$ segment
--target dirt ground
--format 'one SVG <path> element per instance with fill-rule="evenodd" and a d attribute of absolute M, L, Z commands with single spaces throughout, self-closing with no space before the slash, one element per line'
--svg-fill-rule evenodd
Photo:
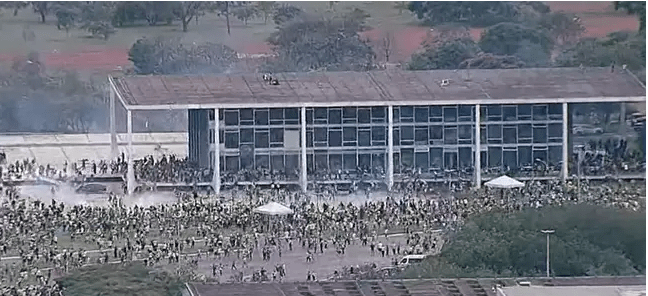
<path fill-rule="evenodd" d="M 170 26 L 119 28 L 117 33 L 106 41 L 88 37 L 87 33 L 74 28 L 68 33 L 56 29 L 54 16 L 49 16 L 46 24 L 39 23 L 37 15 L 25 8 L 15 17 L 5 10 L 0 18 L 0 40 L 6 41 L 0 44 L 0 63 L 8 65 L 17 57 L 23 57 L 30 51 L 39 52 L 46 69 L 72 69 L 91 73 L 104 74 L 108 72 L 131 67 L 127 53 L 129 48 L 139 38 L 160 36 L 181 38 L 182 42 L 221 42 L 242 53 L 253 54 L 270 52 L 271 48 L 264 40 L 276 29 L 271 20 L 264 24 L 263 19 L 251 20 L 247 26 L 235 18 L 231 19 L 232 35 L 227 35 L 224 19 L 213 15 L 207 15 L 190 24 L 188 33 L 183 33 L 178 25 Z M 406 62 L 413 53 L 420 49 L 420 45 L 430 28 L 420 26 L 415 17 L 406 10 L 399 15 L 393 2 L 365 2 L 341 2 L 334 5 L 332 9 L 340 13 L 356 7 L 367 11 L 371 16 L 367 22 L 371 29 L 361 34 L 374 46 L 379 61 L 385 62 L 385 51 L 382 41 L 388 37 L 391 41 L 391 50 L 390 63 Z M 602 37 L 610 32 L 622 30 L 636 30 L 638 23 L 636 17 L 622 12 L 615 12 L 610 1 L 604 2 L 547 2 L 553 11 L 563 11 L 578 14 L 587 29 L 584 35 L 588 37 Z M 328 2 L 291 2 L 310 12 L 332 14 Z M 29 41 L 23 40 L 23 32 L 34 32 L 35 39 Z M 483 29 L 473 27 L 471 34 L 477 41 Z"/>

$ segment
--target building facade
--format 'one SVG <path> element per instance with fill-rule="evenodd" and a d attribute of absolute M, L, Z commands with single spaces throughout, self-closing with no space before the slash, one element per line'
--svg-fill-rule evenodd
<path fill-rule="evenodd" d="M 286 180 L 299 181 L 301 151 L 300 146 L 301 113 L 299 108 L 219 109 L 219 148 L 215 144 L 215 110 L 201 109 L 189 111 L 190 128 L 189 157 L 203 167 L 213 168 L 215 152 L 219 149 L 221 173 L 233 173 L 243 170 L 265 169 L 284 176 Z M 432 179 L 449 171 L 472 176 L 475 165 L 476 137 L 476 105 L 450 105 L 446 106 L 392 106 L 392 145 L 393 173 L 397 180 L 402 172 L 415 167 L 424 178 Z M 306 108 L 306 157 L 307 177 L 311 180 L 322 174 L 363 170 L 378 181 L 388 176 L 389 138 L 389 107 L 365 107 Z M 552 104 L 480 105 L 480 168 L 507 171 L 524 169 L 541 163 L 559 171 L 563 155 L 563 106 L 559 103 Z"/>
<path fill-rule="evenodd" d="M 503 172 L 525 170 L 538 166 L 566 180 L 568 174 L 570 150 L 570 103 L 645 102 L 645 87 L 632 73 L 604 68 L 544 68 L 526 69 L 451 71 L 395 71 L 274 74 L 276 83 L 270 84 L 258 74 L 199 76 L 140 76 L 111 78 L 111 133 L 114 133 L 114 105 L 117 98 L 128 112 L 128 131 L 132 133 L 131 111 L 186 109 L 189 113 L 189 157 L 203 168 L 216 168 L 212 184 L 219 191 L 222 176 L 243 171 L 264 170 L 284 182 L 298 184 L 305 190 L 312 180 L 331 180 L 325 176 L 351 173 L 362 174 L 362 179 L 383 182 L 390 187 L 415 169 L 423 180 L 464 179 L 480 187 L 482 174 L 499 174 Z M 111 137 L 114 152 L 117 137 Z"/>

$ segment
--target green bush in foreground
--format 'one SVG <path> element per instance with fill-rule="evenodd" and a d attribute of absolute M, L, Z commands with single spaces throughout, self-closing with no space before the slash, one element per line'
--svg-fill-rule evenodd
<path fill-rule="evenodd" d="M 119 264 L 111 264 L 81 268 L 71 274 L 57 280 L 64 288 L 64 295 L 69 296 L 108 296 L 112 295 L 161 296 L 181 296 L 184 283 L 178 279 L 169 275 L 165 272 L 155 273 L 146 268 L 140 264 L 132 264 L 123 266 Z"/>
<path fill-rule="evenodd" d="M 550 267 L 552 276 L 617 276 L 643 274 L 645 270 L 646 250 L 646 212 L 637 212 L 591 205 L 582 204 L 529 210 L 515 214 L 491 213 L 478 216 L 471 219 L 458 232 L 451 234 L 450 242 L 445 245 L 440 256 L 431 258 L 419 266 L 408 269 L 401 275 L 406 278 L 427 277 L 501 277 L 544 276 L 546 272 L 546 236 L 539 231 L 543 229 L 555 229 L 555 234 L 550 235 Z"/>

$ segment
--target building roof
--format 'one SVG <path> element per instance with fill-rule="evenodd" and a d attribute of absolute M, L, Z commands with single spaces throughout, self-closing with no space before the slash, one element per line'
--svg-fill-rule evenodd
<path fill-rule="evenodd" d="M 548 295 L 557 296 L 635 296 L 646 295 L 646 286 L 575 286 L 553 287 L 546 287 L 540 286 L 528 287 L 516 286 L 514 287 L 510 287 L 502 288 L 503 296 L 544 296 Z"/>
<path fill-rule="evenodd" d="M 123 105 L 130 110 L 224 108 L 269 107 L 300 107 L 416 105 L 483 104 L 501 104 L 567 102 L 645 101 L 646 89 L 633 75 L 619 69 L 613 72 L 608 68 L 536 68 L 526 69 L 403 71 L 337 72 L 282 73 L 274 74 L 280 85 L 269 85 L 259 73 L 219 75 L 167 76 L 169 75 L 111 77 L 112 85 Z M 446 85 L 442 87 L 442 80 L 448 80 Z"/>
<path fill-rule="evenodd" d="M 405 280 L 385 280 L 335 281 L 276 283 L 240 283 L 208 284 L 190 283 L 189 286 L 195 296 L 216 296 L 225 295 L 229 296 L 244 295 L 268 296 L 273 295 L 347 296 L 354 295 L 374 296 L 383 295 L 391 296 L 398 295 L 427 296 L 431 295 L 482 296 L 497 296 L 497 292 L 492 288 L 496 284 L 503 285 L 507 296 L 510 287 L 515 287 L 521 290 L 534 291 L 536 287 L 550 283 L 555 287 L 546 287 L 550 290 L 538 290 L 551 292 L 539 295 L 563 295 L 561 294 L 553 294 L 553 291 L 564 291 L 559 288 L 571 287 L 570 291 L 575 293 L 568 296 L 587 295 L 596 296 L 600 294 L 582 294 L 588 291 L 609 291 L 603 287 L 615 286 L 617 290 L 634 291 L 641 288 L 645 289 L 646 281 L 644 276 L 639 277 L 615 277 L 555 278 L 549 280 L 545 278 L 516 279 L 489 279 L 485 278 L 473 279 L 466 278 L 458 279 L 427 279 Z M 516 281 L 529 281 L 532 287 L 516 287 Z M 636 296 L 631 294 L 618 294 L 622 296 Z M 511 294 L 516 296 L 525 294 Z M 536 294 L 527 294 L 531 296 Z"/>

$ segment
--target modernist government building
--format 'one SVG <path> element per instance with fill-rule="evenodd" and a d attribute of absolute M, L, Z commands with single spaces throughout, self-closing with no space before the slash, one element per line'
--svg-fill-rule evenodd
<path fill-rule="evenodd" d="M 391 187 L 405 169 L 418 168 L 424 178 L 449 172 L 468 174 L 474 185 L 480 186 L 483 172 L 474 168 L 502 168 L 513 170 L 533 166 L 536 161 L 554 168 L 565 179 L 569 174 L 571 120 L 570 104 L 618 102 L 622 109 L 626 102 L 644 102 L 646 98 L 645 86 L 632 74 L 621 69 L 601 68 L 540 68 L 534 69 L 404 71 L 281 73 L 271 74 L 273 82 L 262 74 L 247 74 L 179 76 L 141 76 L 111 77 L 111 132 L 115 140 L 115 105 L 118 101 L 127 110 L 128 132 L 132 134 L 132 111 L 187 109 L 189 121 L 189 158 L 206 168 L 218 167 L 211 184 L 220 191 L 220 175 L 245 169 L 265 168 L 286 175 L 286 182 L 305 187 L 318 175 L 330 172 L 365 170 L 367 174 Z M 130 191 L 135 178 L 128 176 Z"/>

